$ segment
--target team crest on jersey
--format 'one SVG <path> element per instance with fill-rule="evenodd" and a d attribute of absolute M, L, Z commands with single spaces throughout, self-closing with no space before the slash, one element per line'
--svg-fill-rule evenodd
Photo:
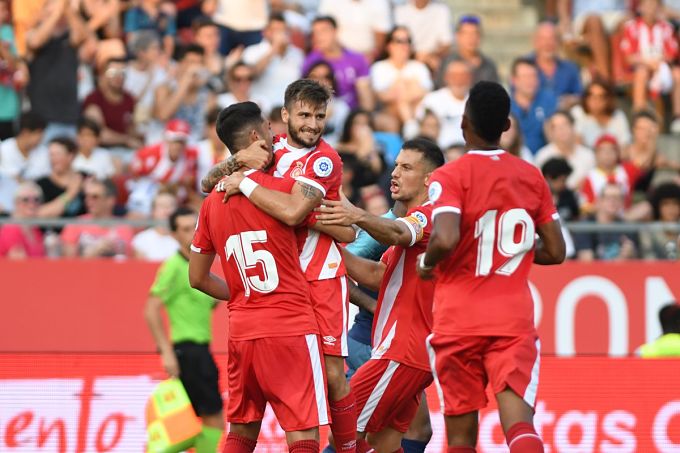
<path fill-rule="evenodd" d="M 301 176 L 303 172 L 303 166 L 302 162 L 298 161 L 295 165 L 295 168 L 292 169 L 290 173 L 290 178 L 295 179 Z"/>
<path fill-rule="evenodd" d="M 416 211 L 411 214 L 412 216 L 416 218 L 422 228 L 424 228 L 427 226 L 428 222 L 427 216 L 421 212 L 420 211 Z"/>
<path fill-rule="evenodd" d="M 432 182 L 429 186 L 428 193 L 429 199 L 432 203 L 436 202 L 441 195 L 442 191 L 442 187 L 440 183 L 436 181 Z"/>
<path fill-rule="evenodd" d="M 327 177 L 332 173 L 333 169 L 333 164 L 330 158 L 326 157 L 321 157 L 314 162 L 313 169 L 316 175 L 320 177 Z"/>

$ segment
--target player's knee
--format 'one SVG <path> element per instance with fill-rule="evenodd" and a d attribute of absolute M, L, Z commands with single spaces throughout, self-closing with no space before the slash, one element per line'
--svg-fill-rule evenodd
<path fill-rule="evenodd" d="M 222 412 L 216 414 L 204 415 L 201 416 L 202 423 L 206 426 L 224 430 L 225 425 L 225 421 Z"/>
<path fill-rule="evenodd" d="M 429 422 L 425 423 L 425 424 L 417 426 L 410 426 L 408 430 L 403 437 L 406 439 L 413 440 L 421 442 L 428 443 L 432 437 L 433 433 L 432 427 Z"/>
<path fill-rule="evenodd" d="M 327 367 L 327 378 L 329 394 L 330 397 L 337 400 L 338 399 L 345 396 L 349 391 L 349 386 L 346 380 L 345 374 L 343 369 L 338 369 L 335 367 Z"/>

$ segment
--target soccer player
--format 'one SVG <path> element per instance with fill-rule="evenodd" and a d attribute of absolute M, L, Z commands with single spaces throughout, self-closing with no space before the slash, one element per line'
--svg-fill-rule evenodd
<path fill-rule="evenodd" d="M 222 193 L 213 191 L 205 200 L 201 208 L 190 255 L 189 277 L 192 286 L 218 299 L 228 299 L 229 317 L 228 400 L 227 413 L 230 429 L 223 452 L 230 453 L 254 452 L 266 404 L 270 404 L 286 436 L 290 452 L 319 452 L 319 425 L 329 423 L 319 331 L 309 297 L 308 285 L 299 264 L 294 230 L 255 207 L 245 196 L 231 196 L 225 205 Z M 269 140 L 267 146 L 271 147 L 271 134 L 259 108 L 252 109 L 250 103 L 232 105 L 220 113 L 217 126 L 220 137 L 233 150 L 247 146 L 250 134 Z M 215 254 L 219 254 L 226 282 L 214 276 L 210 271 Z"/>
<path fill-rule="evenodd" d="M 342 162 L 337 152 L 321 138 L 325 128 L 326 114 L 330 93 L 326 87 L 315 81 L 304 79 L 291 83 L 286 90 L 282 117 L 287 126 L 287 134 L 274 138 L 274 155 L 273 178 L 258 172 L 245 176 L 240 172 L 232 173 L 227 180 L 221 182 L 228 194 L 240 191 L 255 205 L 270 215 L 291 226 L 298 225 L 306 219 L 324 198 L 338 201 L 342 178 Z M 355 451 L 356 414 L 354 400 L 345 376 L 343 357 L 347 356 L 347 327 L 349 302 L 345 267 L 339 247 L 331 236 L 303 226 L 297 230 L 301 266 L 309 283 L 312 302 L 322 338 L 332 422 L 331 429 L 339 452 Z M 272 186 L 280 178 L 294 181 L 288 194 Z M 209 187 L 217 181 L 213 180 L 203 186 Z M 230 149 L 237 149 L 227 143 Z"/>
<path fill-rule="evenodd" d="M 357 427 L 358 435 L 357 452 L 375 451 L 380 453 L 403 452 L 400 444 L 418 409 L 423 391 L 433 381 L 425 341 L 431 330 L 434 284 L 419 279 L 415 271 L 416 257 L 425 250 L 431 228 L 430 223 L 431 205 L 428 199 L 428 179 L 434 170 L 444 164 L 444 156 L 436 144 L 424 138 L 406 141 L 396 159 L 390 189 L 394 199 L 404 204 L 407 216 L 394 220 L 371 215 L 349 204 L 325 200 L 316 221 L 322 223 L 347 225 L 356 224 L 382 243 L 392 245 L 378 263 L 344 252 L 345 263 L 350 276 L 360 284 L 369 288 L 380 290 L 372 332 L 373 351 L 371 359 L 359 368 L 352 378 L 352 391 L 355 395 L 359 414 Z"/>
<path fill-rule="evenodd" d="M 534 325 L 533 303 L 527 280 L 532 261 L 539 264 L 559 264 L 565 259 L 565 245 L 549 188 L 538 169 L 500 149 L 499 142 L 501 133 L 509 128 L 510 99 L 503 86 L 492 82 L 480 82 L 471 89 L 462 120 L 467 152 L 464 156 L 434 172 L 430 179 L 429 196 L 433 204 L 433 229 L 426 252 L 420 258 L 417 271 L 422 278 L 429 279 L 436 275 L 434 298 L 433 333 L 428 339 L 432 369 L 444 412 L 450 453 L 474 452 L 477 439 L 478 411 L 486 405 L 485 387 L 489 382 L 497 399 L 502 427 L 511 453 L 543 452 L 543 444 L 532 425 L 539 371 L 540 345 Z M 536 232 L 541 240 L 536 242 Z"/>
<path fill-rule="evenodd" d="M 212 311 L 216 304 L 215 299 L 190 287 L 188 274 L 190 247 L 196 225 L 197 213 L 189 208 L 179 208 L 172 213 L 169 219 L 172 235 L 180 245 L 180 249 L 162 264 L 158 272 L 145 307 L 145 317 L 160 353 L 162 364 L 168 375 L 179 378 L 186 390 L 195 412 L 201 418 L 203 425 L 201 433 L 193 445 L 197 453 L 215 453 L 224 429 L 224 421 L 222 413 L 223 404 L 218 384 L 218 369 L 210 351 Z M 166 335 L 161 314 L 161 307 L 166 308 L 171 328 L 171 343 Z"/>

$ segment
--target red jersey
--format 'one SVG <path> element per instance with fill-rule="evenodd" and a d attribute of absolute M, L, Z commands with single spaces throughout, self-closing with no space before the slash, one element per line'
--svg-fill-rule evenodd
<path fill-rule="evenodd" d="M 651 26 L 644 22 L 643 18 L 636 18 L 626 22 L 624 26 L 623 38 L 620 45 L 624 55 L 638 55 L 644 58 L 659 58 L 668 62 L 674 60 L 678 53 L 678 44 L 674 33 L 673 26 L 668 22 L 664 20 L 658 20 Z"/>
<path fill-rule="evenodd" d="M 421 280 L 416 273 L 416 264 L 418 255 L 425 251 L 431 230 L 431 222 L 432 204 L 428 202 L 409 211 L 406 216 L 396 220 L 406 223 L 412 234 L 412 243 L 408 247 L 392 246 L 383 255 L 381 259 L 387 266 L 381 285 L 373 325 L 372 340 L 373 350 L 372 359 L 384 358 L 427 371 L 431 370 L 425 341 L 432 328 L 432 305 L 434 289 L 434 282 Z"/>
<path fill-rule="evenodd" d="M 299 267 L 296 248 L 289 245 L 295 241 L 294 230 L 266 214 L 253 205 L 244 195 L 231 196 L 226 204 L 222 202 L 223 194 L 213 191 L 204 201 L 200 212 L 196 231 L 191 248 L 194 252 L 206 254 L 218 253 L 231 295 L 228 305 L 229 311 L 229 335 L 232 340 L 247 340 L 256 338 L 289 336 L 318 333 L 318 329 L 311 305 L 307 283 Z"/>
<path fill-rule="evenodd" d="M 164 183 L 169 183 L 190 182 L 196 180 L 198 152 L 195 148 L 191 147 L 186 148 L 177 161 L 171 161 L 168 155 L 167 145 L 164 141 L 160 143 L 142 148 L 136 152 L 131 165 L 132 173 L 136 176 L 147 176 L 157 182 Z"/>
<path fill-rule="evenodd" d="M 517 335 L 534 331 L 533 303 L 528 284 L 528 275 L 534 254 L 536 226 L 559 219 L 549 189 L 539 169 L 501 150 L 489 151 L 470 151 L 458 160 L 436 170 L 430 178 L 429 195 L 433 204 L 433 221 L 440 213 L 451 212 L 460 214 L 460 239 L 456 248 L 436 267 L 433 331 L 438 334 L 459 335 Z"/>
<path fill-rule="evenodd" d="M 275 136 L 273 147 L 275 163 L 270 172 L 274 177 L 287 178 L 305 183 L 320 190 L 326 199 L 338 200 L 342 182 L 342 162 L 338 154 L 332 147 L 322 140 L 313 148 L 294 148 L 288 144 L 286 134 Z M 301 227 L 296 230 L 298 245 L 300 252 L 299 263 L 308 281 L 323 280 L 345 275 L 346 271 L 339 248 L 334 239 L 327 235 L 305 227 Z"/>
<path fill-rule="evenodd" d="M 622 187 L 625 197 L 626 207 L 630 207 L 632 203 L 632 190 L 640 176 L 641 172 L 635 165 L 630 162 L 624 162 L 618 165 L 612 173 L 608 174 L 598 168 L 591 170 L 584 181 L 580 192 L 583 205 L 583 209 L 589 211 L 594 209 L 594 205 L 604 187 L 610 183 L 616 183 Z"/>

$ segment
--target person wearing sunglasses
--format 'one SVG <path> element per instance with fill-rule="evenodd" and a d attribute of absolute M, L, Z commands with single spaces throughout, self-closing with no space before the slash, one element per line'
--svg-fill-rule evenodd
<path fill-rule="evenodd" d="M 217 106 L 221 109 L 236 103 L 250 101 L 255 102 L 264 111 L 270 110 L 270 104 L 266 98 L 262 98 L 254 95 L 252 88 L 254 79 L 254 72 L 252 68 L 242 61 L 237 61 L 229 70 L 227 74 L 226 81 L 227 91 L 217 96 Z"/>
<path fill-rule="evenodd" d="M 13 224 L 0 225 L 0 257 L 11 259 L 21 259 L 31 257 L 45 257 L 45 248 L 43 244 L 43 235 L 40 229 L 36 226 Z M 14 197 L 14 210 L 11 218 L 18 219 L 28 219 L 37 217 L 38 209 L 42 202 L 42 191 L 38 185 L 31 181 L 27 181 L 19 184 Z"/>

